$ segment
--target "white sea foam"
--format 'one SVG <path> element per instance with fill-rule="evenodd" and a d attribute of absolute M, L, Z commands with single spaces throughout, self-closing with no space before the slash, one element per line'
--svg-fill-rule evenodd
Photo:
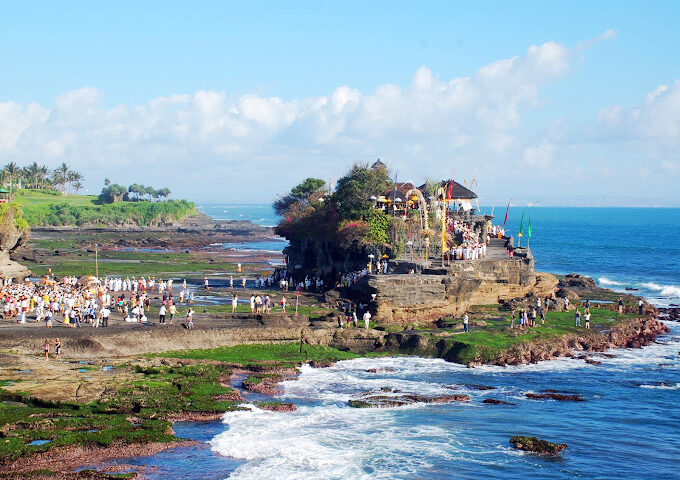
<path fill-rule="evenodd" d="M 622 286 L 626 285 L 625 283 L 609 279 L 606 277 L 600 277 L 599 276 L 598 281 L 601 285 L 608 286 Z"/>
<path fill-rule="evenodd" d="M 224 455 L 249 461 L 230 475 L 233 479 L 351 478 L 394 478 L 394 471 L 410 477 L 431 466 L 433 461 L 450 458 L 455 448 L 452 429 L 426 425 L 409 426 L 397 421 L 391 410 L 357 409 L 335 406 L 301 407 L 296 412 L 284 413 L 264 412 L 260 410 L 249 412 L 232 412 L 225 415 L 224 420 L 230 427 L 211 441 L 212 450 Z"/>
<path fill-rule="evenodd" d="M 480 400 L 490 395 L 522 401 L 527 389 L 512 384 L 516 374 L 532 371 L 554 371 L 580 369 L 616 370 L 662 368 L 661 363 L 669 363 L 671 368 L 680 367 L 680 359 L 675 355 L 680 347 L 680 323 L 667 321 L 673 332 L 645 349 L 613 349 L 614 358 L 598 356 L 603 365 L 593 366 L 581 360 L 570 358 L 513 367 L 486 366 L 470 369 L 441 360 L 412 357 L 357 359 L 338 362 L 331 367 L 318 369 L 302 365 L 299 380 L 283 382 L 282 399 L 300 404 L 295 412 L 268 412 L 249 404 L 250 411 L 227 412 L 222 419 L 229 428 L 210 441 L 213 452 L 247 461 L 229 476 L 234 479 L 291 478 L 324 479 L 366 479 L 419 478 L 423 473 L 457 461 L 494 464 L 510 462 L 520 454 L 506 445 L 481 443 L 469 437 L 468 427 L 450 422 L 442 424 L 409 421 L 413 418 L 427 418 L 427 409 L 449 408 L 456 409 L 484 408 Z M 452 393 L 450 385 L 472 397 L 472 401 L 441 405 L 417 404 L 402 408 L 372 409 L 352 409 L 346 401 L 360 392 L 386 387 L 429 395 Z M 491 391 L 478 391 L 462 382 L 456 386 L 455 381 L 464 375 L 469 379 L 470 375 L 479 376 L 479 383 L 485 383 L 484 378 L 507 377 L 505 384 Z M 680 388 L 676 385 L 649 384 L 641 388 Z M 375 368 L 378 373 L 367 373 L 368 368 Z"/>
<path fill-rule="evenodd" d="M 680 382 L 676 383 L 660 384 L 644 384 L 640 385 L 640 388 L 652 389 L 671 390 L 675 390 L 680 389 Z"/>
<path fill-rule="evenodd" d="M 680 297 L 680 286 L 672 285 L 662 285 L 650 282 L 639 284 L 643 287 L 653 291 L 659 292 L 662 296 L 671 297 Z"/>

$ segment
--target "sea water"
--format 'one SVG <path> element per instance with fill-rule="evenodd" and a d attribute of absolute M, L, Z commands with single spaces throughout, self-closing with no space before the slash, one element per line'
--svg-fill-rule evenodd
<path fill-rule="evenodd" d="M 317 369 L 303 366 L 298 380 L 285 382 L 277 400 L 297 403 L 298 411 L 282 413 L 262 411 L 251 405 L 251 411 L 226 413 L 221 431 L 210 438 L 211 461 L 201 462 L 201 472 L 187 473 L 181 478 L 285 479 L 289 478 L 324 479 L 368 478 L 375 479 L 480 479 L 563 479 L 680 478 L 680 323 L 666 322 L 672 331 L 644 349 L 612 349 L 613 358 L 593 354 L 601 365 L 591 365 L 581 360 L 565 358 L 533 365 L 510 367 L 485 366 L 472 369 L 435 359 L 407 358 L 358 359 L 340 362 L 329 368 Z M 680 228 L 680 209 L 550 208 L 510 209 L 507 227 L 516 237 L 524 209 L 524 245 L 527 239 L 529 216 L 532 223 L 531 247 L 539 270 L 561 273 L 577 272 L 593 276 L 600 285 L 618 289 L 633 288 L 660 304 L 680 304 L 680 237 L 674 233 Z M 463 393 L 471 396 L 471 401 L 439 405 L 417 404 L 409 407 L 380 409 L 352 409 L 347 401 L 358 393 L 383 387 L 430 395 Z M 543 457 L 515 450 L 508 442 L 511 435 L 532 435 L 569 445 L 559 457 Z M 526 393 L 539 392 L 547 388 L 582 395 L 584 402 L 537 401 L 526 398 Z M 486 397 L 516 404 L 511 406 L 482 404 Z M 495 208 L 496 223 L 503 223 L 505 209 Z M 367 373 L 368 368 L 391 369 L 388 373 Z M 485 391 L 470 386 L 480 384 L 495 387 Z"/>

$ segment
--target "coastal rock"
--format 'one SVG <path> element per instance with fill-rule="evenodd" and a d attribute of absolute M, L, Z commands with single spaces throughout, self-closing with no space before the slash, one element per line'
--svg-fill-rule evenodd
<path fill-rule="evenodd" d="M 486 398 L 488 399 L 484 399 L 482 403 L 486 404 L 501 405 L 507 405 L 512 406 L 516 405 L 516 404 L 492 398 Z"/>
<path fill-rule="evenodd" d="M 556 444 L 536 437 L 522 436 L 514 436 L 510 439 L 510 443 L 517 449 L 534 453 L 546 455 L 555 455 L 557 454 L 567 447 L 567 444 Z"/>
<path fill-rule="evenodd" d="M 315 361 L 313 360 L 308 363 L 309 367 L 316 368 L 326 368 L 334 366 L 334 362 L 325 360 L 319 361 Z"/>
<path fill-rule="evenodd" d="M 368 373 L 391 373 L 395 371 L 395 369 L 390 367 L 385 367 L 381 368 L 370 368 L 365 371 Z"/>
<path fill-rule="evenodd" d="M 10 259 L 10 255 L 17 249 L 28 241 L 29 235 L 29 231 L 28 226 L 21 217 L 20 210 L 14 204 L 0 204 L 0 277 L 4 277 L 11 278 L 17 281 L 22 281 L 31 274 L 30 270 L 24 266 Z"/>
<path fill-rule="evenodd" d="M 465 395 L 450 395 L 430 396 L 408 393 L 402 393 L 397 390 L 387 388 L 383 388 L 375 392 L 364 392 L 360 397 L 349 400 L 348 405 L 353 408 L 386 408 L 399 407 L 419 403 L 436 404 L 469 401 L 471 396 Z"/>
<path fill-rule="evenodd" d="M 242 389 L 266 395 L 274 395 L 280 392 L 276 388 L 278 383 L 284 380 L 284 376 L 276 373 L 268 373 L 264 374 L 259 374 L 251 375 L 242 382 Z"/>
<path fill-rule="evenodd" d="M 597 288 L 597 284 L 592 278 L 579 274 L 571 273 L 573 274 L 567 274 L 564 278 L 560 280 L 558 286 L 561 287 L 573 287 L 585 289 L 590 289 Z"/>
<path fill-rule="evenodd" d="M 289 412 L 296 411 L 297 409 L 296 405 L 291 403 L 271 402 L 262 402 L 257 404 L 257 407 L 263 410 L 278 412 Z"/>
<path fill-rule="evenodd" d="M 528 398 L 536 400 L 542 400 L 547 399 L 561 401 L 568 401 L 581 402 L 585 401 L 585 399 L 575 394 L 571 394 L 559 393 L 555 391 L 544 391 L 541 393 L 527 393 L 524 395 Z"/>

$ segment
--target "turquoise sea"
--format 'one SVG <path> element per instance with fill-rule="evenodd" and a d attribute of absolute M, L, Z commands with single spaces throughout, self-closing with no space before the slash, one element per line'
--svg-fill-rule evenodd
<path fill-rule="evenodd" d="M 277 413 L 258 410 L 228 413 L 221 423 L 176 425 L 179 434 L 200 440 L 199 447 L 182 448 L 134 461 L 148 466 L 146 478 L 287 479 L 680 479 L 680 323 L 668 322 L 672 332 L 645 349 L 611 351 L 612 358 L 594 355 L 602 364 L 594 365 L 571 358 L 525 366 L 468 368 L 438 360 L 414 358 L 361 359 L 339 362 L 331 368 L 315 369 L 304 366 L 298 380 L 285 382 L 279 399 L 299 404 L 297 412 Z M 637 288 L 660 304 L 680 303 L 680 209 L 611 209 L 535 208 L 525 210 L 525 222 L 532 218 L 531 245 L 538 269 L 560 273 L 579 272 L 594 276 L 602 285 L 618 288 Z M 383 387 L 428 394 L 450 393 L 452 388 L 471 396 L 470 402 L 385 409 L 351 409 L 346 403 L 353 394 Z M 569 445 L 560 457 L 546 458 L 516 451 L 507 442 L 514 434 L 530 434 Z M 223 218 L 239 215 L 263 218 L 258 223 L 271 224 L 277 220 L 264 206 L 223 206 Z M 534 401 L 524 395 L 546 389 L 574 392 L 585 398 L 585 402 Z M 511 209 L 508 225 L 517 232 L 522 209 Z M 483 405 L 484 398 L 497 398 L 515 405 Z M 383 368 L 385 373 L 366 373 L 368 368 Z M 497 206 L 495 213 L 502 220 L 505 209 Z M 475 385 L 495 387 L 481 391 Z M 217 206 L 201 206 L 207 212 Z"/>

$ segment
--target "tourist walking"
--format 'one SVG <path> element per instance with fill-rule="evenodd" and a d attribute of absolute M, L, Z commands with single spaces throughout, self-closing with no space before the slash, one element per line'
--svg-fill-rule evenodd
<path fill-rule="evenodd" d="M 162 304 L 159 310 L 159 324 L 165 324 L 167 311 L 165 304 Z"/>
<path fill-rule="evenodd" d="M 623 301 L 621 297 L 618 300 L 618 312 L 620 315 L 623 314 Z"/>
<path fill-rule="evenodd" d="M 238 301 L 238 296 L 236 295 L 234 295 L 231 301 L 232 311 L 232 313 L 235 313 L 237 309 Z"/>
<path fill-rule="evenodd" d="M 465 332 L 469 332 L 469 318 L 467 313 L 464 313 L 463 320 L 464 333 Z"/>
<path fill-rule="evenodd" d="M 109 310 L 108 306 L 104 306 L 101 310 L 100 313 L 102 321 L 102 327 L 108 327 L 109 318 L 111 313 L 110 308 Z"/>
<path fill-rule="evenodd" d="M 186 328 L 190 330 L 193 328 L 193 316 L 194 312 L 192 308 L 189 308 L 186 312 Z"/>
<path fill-rule="evenodd" d="M 585 327 L 586 329 L 590 329 L 590 320 L 591 316 L 590 312 L 586 312 L 585 315 Z"/>
<path fill-rule="evenodd" d="M 44 349 L 45 361 L 47 362 L 49 359 L 49 348 L 50 350 L 49 341 L 47 340 L 45 340 Z"/>
<path fill-rule="evenodd" d="M 169 307 L 168 306 L 168 311 L 170 315 L 170 317 L 169 324 L 172 325 L 176 314 L 177 314 L 177 310 L 175 305 L 171 303 Z"/>
<path fill-rule="evenodd" d="M 642 315 L 643 313 L 643 307 L 644 303 L 642 299 L 639 299 L 638 303 L 639 311 L 639 315 Z"/>
<path fill-rule="evenodd" d="M 365 325 L 365 329 L 369 329 L 369 322 L 370 324 L 371 315 L 369 311 L 367 311 L 363 314 L 363 318 Z"/>
<path fill-rule="evenodd" d="M 209 281 L 206 275 L 204 278 L 204 287 L 207 292 L 209 292 Z"/>
<path fill-rule="evenodd" d="M 282 313 L 286 313 L 286 301 L 287 303 L 285 296 L 282 296 L 281 303 L 282 309 Z"/>
<path fill-rule="evenodd" d="M 579 309 L 576 309 L 575 316 L 575 326 L 581 326 L 581 313 Z"/>
<path fill-rule="evenodd" d="M 514 308 L 511 313 L 511 329 L 514 329 L 515 327 L 516 311 Z"/>

